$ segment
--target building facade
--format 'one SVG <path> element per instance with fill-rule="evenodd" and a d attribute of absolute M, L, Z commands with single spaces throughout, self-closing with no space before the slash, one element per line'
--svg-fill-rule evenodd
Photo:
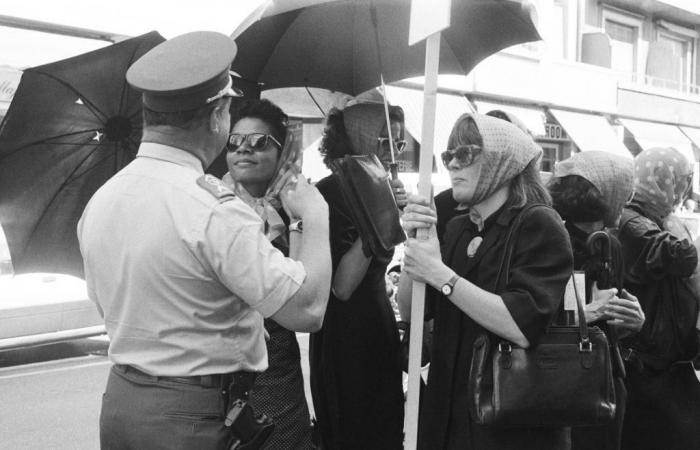
<path fill-rule="evenodd" d="M 444 148 L 452 123 L 466 108 L 483 113 L 496 109 L 507 111 L 521 119 L 544 150 L 543 170 L 550 171 L 556 161 L 569 157 L 573 151 L 604 150 L 631 157 L 648 147 L 673 146 L 682 152 L 695 166 L 697 174 L 700 151 L 700 62 L 698 55 L 700 24 L 700 1 L 693 0 L 535 0 L 533 17 L 543 41 L 511 47 L 484 60 L 466 77 L 441 77 L 435 145 L 436 153 Z M 395 83 L 389 90 L 389 98 L 407 109 L 407 127 L 418 137 L 422 97 L 420 80 Z M 694 183 L 695 192 L 700 192 L 697 176 Z M 460 102 L 466 96 L 468 106 Z"/>

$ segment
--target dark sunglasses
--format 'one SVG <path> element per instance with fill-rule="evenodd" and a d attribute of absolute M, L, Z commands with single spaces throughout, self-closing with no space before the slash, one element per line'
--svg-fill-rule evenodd
<path fill-rule="evenodd" d="M 261 151 L 265 149 L 269 141 L 272 141 L 280 150 L 282 147 L 281 143 L 271 135 L 262 133 L 257 133 L 243 134 L 233 133 L 229 135 L 227 148 L 230 152 L 237 151 L 245 142 L 252 151 Z"/>
<path fill-rule="evenodd" d="M 394 139 L 394 145 L 397 153 L 400 154 L 405 150 L 407 145 L 407 141 L 405 140 Z M 379 144 L 384 152 L 389 152 L 390 150 L 389 141 L 389 137 L 377 137 Z"/>
<path fill-rule="evenodd" d="M 456 160 L 461 169 L 470 166 L 481 152 L 481 147 L 477 145 L 460 145 L 455 148 L 445 150 L 441 155 L 442 162 L 447 169 L 454 158 Z"/>

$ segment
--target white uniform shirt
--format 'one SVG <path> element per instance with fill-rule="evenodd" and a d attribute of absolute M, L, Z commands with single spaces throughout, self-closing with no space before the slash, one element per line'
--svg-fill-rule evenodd
<path fill-rule="evenodd" d="M 197 183 L 203 176 L 202 163 L 193 155 L 183 150 L 153 143 L 142 143 L 136 159 L 102 186 L 90 200 L 78 224 L 78 236 L 83 257 L 89 296 L 98 306 L 103 314 L 110 341 L 109 356 L 115 364 L 128 364 L 150 374 L 160 376 L 186 376 L 233 372 L 240 370 L 262 371 L 268 367 L 262 320 L 276 312 L 297 292 L 306 275 L 303 264 L 283 256 L 262 234 L 262 222 L 255 212 L 241 200 L 214 186 L 209 191 Z"/>

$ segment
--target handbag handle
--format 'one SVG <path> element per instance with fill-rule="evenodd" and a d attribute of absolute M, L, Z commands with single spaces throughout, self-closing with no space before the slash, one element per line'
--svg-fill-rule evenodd
<path fill-rule="evenodd" d="M 512 241 L 516 229 L 519 229 L 522 219 L 526 212 L 537 207 L 547 207 L 546 205 L 538 203 L 533 203 L 527 205 L 521 209 L 509 228 L 505 243 L 505 251 L 498 270 L 494 286 L 494 293 L 498 292 L 499 283 L 503 273 L 505 273 L 505 284 L 507 284 L 514 245 Z M 579 348 L 580 352 L 590 352 L 593 348 L 590 340 L 582 302 L 579 296 L 574 273 L 572 271 L 572 277 L 574 290 L 577 306 L 579 321 L 579 333 L 580 337 Z"/>

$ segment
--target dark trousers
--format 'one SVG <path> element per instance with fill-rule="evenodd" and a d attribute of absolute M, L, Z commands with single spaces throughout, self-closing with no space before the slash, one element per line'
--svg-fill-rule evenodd
<path fill-rule="evenodd" d="M 627 377 L 628 395 L 627 411 L 624 423 L 622 445 L 623 450 L 679 450 L 700 449 L 700 385 L 689 362 L 675 364 L 666 370 L 658 372 L 646 368 L 639 370 L 628 365 Z"/>
<path fill-rule="evenodd" d="M 225 449 L 230 436 L 228 429 L 224 427 L 224 400 L 219 386 L 204 386 L 160 379 L 137 372 L 113 367 L 109 375 L 106 390 L 103 396 L 102 408 L 100 418 L 100 441 L 102 450 L 160 450 L 191 449 L 204 450 Z"/>

